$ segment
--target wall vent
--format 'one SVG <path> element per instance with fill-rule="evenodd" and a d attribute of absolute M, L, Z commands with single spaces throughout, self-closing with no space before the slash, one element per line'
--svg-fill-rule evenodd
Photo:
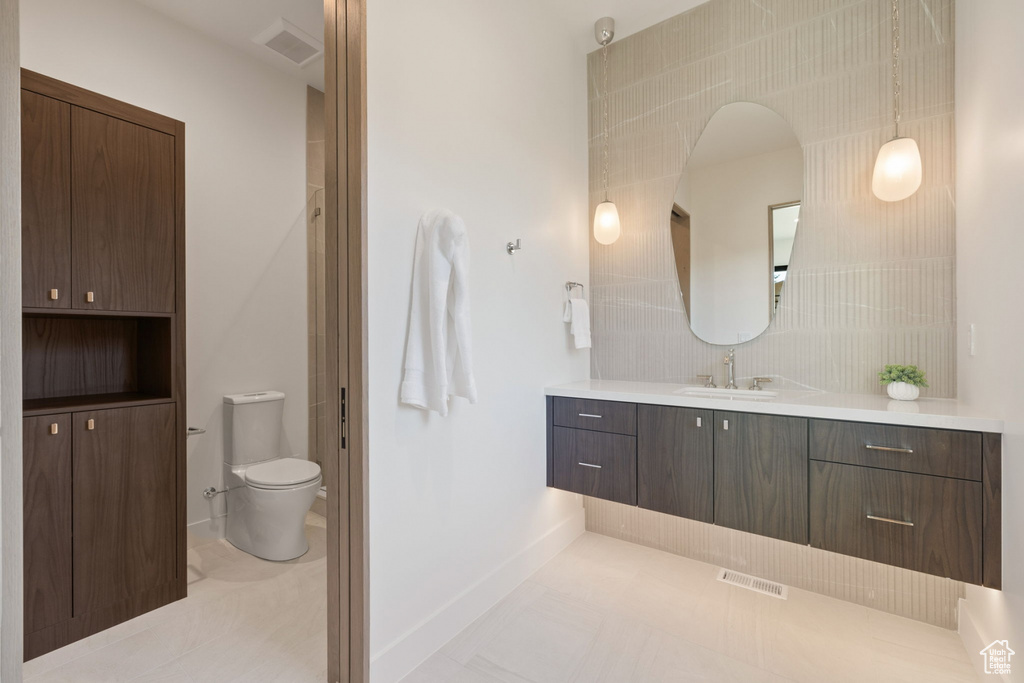
<path fill-rule="evenodd" d="M 253 42 L 264 46 L 279 54 L 293 64 L 302 67 L 314 60 L 323 53 L 323 43 L 285 19 L 279 18 L 270 27 L 253 38 Z"/>
<path fill-rule="evenodd" d="M 721 569 L 716 580 L 784 600 L 788 599 L 788 587 L 779 583 L 744 574 L 731 570 L 725 569 Z"/>

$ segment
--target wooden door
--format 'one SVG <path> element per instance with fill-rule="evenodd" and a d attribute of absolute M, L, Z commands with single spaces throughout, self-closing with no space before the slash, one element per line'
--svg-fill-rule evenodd
<path fill-rule="evenodd" d="M 175 141 L 173 136 L 110 116 L 76 106 L 71 111 L 72 220 L 73 226 L 72 263 L 74 308 L 142 312 L 175 312 Z"/>
<path fill-rule="evenodd" d="M 71 219 L 70 104 L 22 89 L 22 298 L 24 307 L 71 308 Z"/>
<path fill-rule="evenodd" d="M 73 420 L 74 438 L 74 608 L 75 616 L 134 597 L 172 581 L 176 574 L 176 514 L 175 406 L 167 404 L 76 413 Z"/>
<path fill-rule="evenodd" d="M 808 496 L 807 419 L 715 411 L 715 524 L 806 545 L 808 534 Z"/>
<path fill-rule="evenodd" d="M 649 405 L 640 405 L 638 417 L 638 504 L 642 508 L 710 523 L 714 520 L 713 500 L 714 430 L 713 411 Z"/>
<path fill-rule="evenodd" d="M 70 619 L 72 615 L 72 416 L 63 414 L 23 419 L 24 562 L 24 629 L 29 634 Z"/>

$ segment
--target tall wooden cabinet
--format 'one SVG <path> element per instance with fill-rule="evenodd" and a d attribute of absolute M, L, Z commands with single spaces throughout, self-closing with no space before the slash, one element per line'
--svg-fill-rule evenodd
<path fill-rule="evenodd" d="M 180 598 L 186 595 L 185 557 L 184 126 L 180 122 L 23 69 L 22 74 L 23 155 L 23 347 L 25 543 L 25 655 L 27 660 Z"/>

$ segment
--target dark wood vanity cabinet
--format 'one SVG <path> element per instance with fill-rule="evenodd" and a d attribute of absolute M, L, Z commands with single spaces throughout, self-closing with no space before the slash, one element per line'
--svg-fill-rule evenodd
<path fill-rule="evenodd" d="M 715 411 L 715 524 L 796 543 L 807 543 L 807 420 L 802 418 Z"/>
<path fill-rule="evenodd" d="M 593 400 L 548 397 L 548 485 L 570 491 L 882 563 L 993 588 L 1001 588 L 1001 440 L 999 434 L 879 424 Z"/>
<path fill-rule="evenodd" d="M 28 660 L 185 596 L 185 422 L 184 129 L 182 122 L 22 69 L 23 155 L 23 286 L 22 365 L 25 438 L 25 656 Z"/>
<path fill-rule="evenodd" d="M 714 415 L 712 411 L 664 406 L 640 405 L 638 409 L 637 476 L 638 487 L 637 496 L 639 507 L 663 513 L 710 523 L 714 521 Z"/>

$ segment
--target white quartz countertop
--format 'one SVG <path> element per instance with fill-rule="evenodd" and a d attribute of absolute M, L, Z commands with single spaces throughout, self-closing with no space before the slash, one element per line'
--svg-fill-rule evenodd
<path fill-rule="evenodd" d="M 776 397 L 754 399 L 696 396 L 677 393 L 685 389 L 700 390 L 693 385 L 605 380 L 586 380 L 547 387 L 545 393 L 549 396 L 602 400 L 767 414 L 984 432 L 1003 433 L 1003 421 L 989 417 L 954 399 L 922 398 L 912 402 L 894 401 L 883 395 L 849 394 L 803 391 L 779 391 Z"/>

